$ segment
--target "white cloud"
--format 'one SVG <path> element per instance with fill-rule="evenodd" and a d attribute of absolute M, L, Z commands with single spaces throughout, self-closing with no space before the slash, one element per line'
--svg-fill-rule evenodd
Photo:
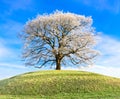
<path fill-rule="evenodd" d="M 24 0 L 4 0 L 3 2 L 9 6 L 12 10 L 16 10 L 20 9 L 25 10 L 29 8 L 30 8 L 30 7 L 32 4 L 33 3 L 32 0 L 26 0 L 28 1 Z"/>
<path fill-rule="evenodd" d="M 5 19 L 7 18 L 9 16 L 13 14 L 14 14 L 15 11 L 20 10 L 29 11 L 33 11 L 34 9 L 33 8 L 34 4 L 33 0 L 1 0 L 2 4 L 5 4 L 3 5 L 7 7 L 4 9 L 2 9 L 2 13 L 0 13 L 0 18 L 4 20 Z M 21 17 L 21 16 L 20 15 L 20 17 Z M 5 20 L 5 21 L 6 21 L 7 20 Z M 5 17 L 6 17 L 6 18 L 5 18 Z"/>
<path fill-rule="evenodd" d="M 109 76 L 114 77 L 120 78 L 120 68 L 118 67 L 108 67 L 104 66 L 94 65 L 95 66 L 85 67 L 80 67 L 76 68 L 72 67 L 62 67 L 62 70 L 71 70 L 84 71 L 92 72 L 101 74 Z"/>
<path fill-rule="evenodd" d="M 21 53 L 15 48 L 10 48 L 6 46 L 7 41 L 4 39 L 0 39 L 0 79 L 4 79 L 7 78 L 20 74 L 27 72 L 38 70 L 39 69 L 25 67 L 22 63 L 21 65 L 20 59 L 21 58 L 17 56 Z M 8 44 L 9 46 L 9 41 Z"/>
<path fill-rule="evenodd" d="M 77 68 L 71 67 L 64 67 L 61 69 L 70 70 L 80 70 L 94 72 L 106 75 L 115 77 L 119 77 L 120 79 L 120 61 L 119 63 L 120 59 L 120 41 L 117 40 L 113 38 L 106 35 L 101 35 L 101 39 L 100 42 L 97 47 L 98 50 L 101 51 L 101 55 L 98 60 L 97 59 L 96 65 L 85 67 L 81 67 L 81 66 Z"/>
<path fill-rule="evenodd" d="M 103 66 L 95 65 L 89 68 L 85 67 L 87 68 L 83 68 L 81 69 L 80 67 L 80 70 L 93 72 L 103 74 L 109 76 L 116 77 L 120 78 L 120 67 L 109 67 Z"/>
<path fill-rule="evenodd" d="M 5 68 L 0 68 L 0 72 L 1 70 L 0 75 L 0 80 L 8 78 L 21 74 L 28 72 L 31 72 L 36 71 L 38 70 L 28 68 L 24 69 L 18 68 L 20 69 L 12 68 L 7 69 Z"/>
<path fill-rule="evenodd" d="M 84 68 L 84 70 L 92 71 L 95 72 L 111 76 L 118 77 L 120 78 L 120 61 L 119 63 L 120 59 L 120 41 L 116 39 L 106 35 L 101 35 L 101 39 L 99 44 L 98 42 L 97 48 L 101 53 L 101 55 L 97 61 L 95 66 L 88 68 Z"/>
<path fill-rule="evenodd" d="M 120 1 L 118 0 L 112 0 L 114 1 L 110 0 L 112 1 L 106 0 L 84 0 L 80 1 L 77 2 L 79 2 L 84 4 L 84 5 L 92 7 L 98 10 L 107 10 L 115 13 L 119 13 L 120 9 Z"/>
<path fill-rule="evenodd" d="M 0 59 L 3 58 L 7 57 L 11 55 L 11 51 L 6 47 L 5 48 L 4 41 L 0 39 Z"/>
<path fill-rule="evenodd" d="M 14 40 L 10 41 L 7 39 L 0 38 L 0 65 L 2 62 L 6 63 L 4 62 L 9 63 L 13 63 L 11 62 L 15 63 L 19 62 L 21 59 L 20 58 L 21 54 L 20 50 L 21 51 L 19 48 L 19 47 L 16 48 L 15 46 L 20 46 L 20 44 L 17 45 L 15 42 L 15 45 L 13 41 L 16 41 Z"/>
<path fill-rule="evenodd" d="M 108 36 L 104 35 L 102 35 L 101 40 L 102 41 L 98 44 L 97 49 L 101 51 L 101 55 L 97 63 L 100 65 L 111 66 L 115 67 L 119 67 L 120 65 L 120 61 L 119 63 L 120 59 L 120 41 L 117 40 Z"/>
<path fill-rule="evenodd" d="M 100 57 L 99 55 L 98 57 L 95 64 L 98 65 L 102 66 L 106 66 L 107 68 L 112 67 L 120 68 L 120 61 L 119 63 L 120 59 L 120 41 L 118 40 L 116 40 L 116 39 L 106 35 L 101 35 L 100 40 L 97 46 L 96 47 L 97 50 L 100 51 L 101 55 L 100 53 Z"/>
<path fill-rule="evenodd" d="M 22 74 L 28 72 L 37 71 L 40 70 L 32 67 L 30 68 L 24 66 L 24 65 L 17 64 L 7 63 L 0 63 L 0 80 L 3 79 L 15 76 L 16 75 Z"/>
<path fill-rule="evenodd" d="M 21 32 L 22 32 L 23 26 L 25 26 L 21 23 L 11 20 L 7 20 L 6 23 L 2 24 L 0 24 L 1 26 L 0 30 L 4 36 L 5 35 L 9 37 L 9 38 L 16 37 L 17 37 L 17 34 Z"/>
<path fill-rule="evenodd" d="M 18 35 L 21 31 L 22 33 L 23 24 L 15 21 L 9 20 L 7 20 L 6 23 L 2 24 L 0 24 L 1 25 L 0 32 L 1 30 L 0 45 L 0 57 L 2 55 L 3 57 L 5 53 L 6 54 L 13 52 L 17 52 L 14 50 L 18 50 L 18 47 L 20 50 L 20 46 L 21 42 L 19 38 L 18 39 Z"/>
<path fill-rule="evenodd" d="M 4 50 L 6 53 L 7 50 L 11 50 L 11 49 L 15 51 L 16 50 L 18 50 L 15 48 L 19 48 L 20 50 L 21 43 L 22 43 L 20 39 L 21 38 L 18 38 L 19 33 L 22 32 L 23 26 L 23 24 L 15 21 L 9 20 L 7 20 L 6 23 L 0 24 L 1 26 L 0 30 L 1 32 L 0 42 L 0 46 L 1 54 Z"/>
<path fill-rule="evenodd" d="M 5 63 L 0 63 L 0 67 L 9 68 L 14 68 L 21 69 L 25 69 L 28 68 L 23 65 L 17 64 Z"/>

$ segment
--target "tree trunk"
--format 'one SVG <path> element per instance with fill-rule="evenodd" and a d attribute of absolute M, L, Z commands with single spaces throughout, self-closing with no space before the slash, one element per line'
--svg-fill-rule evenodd
<path fill-rule="evenodd" d="M 58 58 L 60 57 L 56 57 L 56 70 L 61 70 L 61 60 Z"/>

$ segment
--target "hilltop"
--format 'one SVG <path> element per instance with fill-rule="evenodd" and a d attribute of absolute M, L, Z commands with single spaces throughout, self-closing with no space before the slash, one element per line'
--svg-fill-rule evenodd
<path fill-rule="evenodd" d="M 85 99 L 119 99 L 120 97 L 120 79 L 115 78 L 102 75 L 94 73 L 81 71 L 56 71 L 52 70 L 54 71 L 45 71 L 33 72 L 27 73 L 13 77 L 8 79 L 2 80 L 0 82 L 0 99 L 11 99 L 9 98 L 16 99 L 42 99 Z"/>

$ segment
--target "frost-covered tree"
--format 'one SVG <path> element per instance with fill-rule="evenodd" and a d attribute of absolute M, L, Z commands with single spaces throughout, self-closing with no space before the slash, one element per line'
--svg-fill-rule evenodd
<path fill-rule="evenodd" d="M 64 65 L 71 62 L 72 63 L 75 65 L 77 64 L 88 65 L 92 64 L 93 60 L 98 54 L 98 52 L 97 51 L 93 49 L 95 44 L 96 44 L 96 40 L 95 31 L 93 27 L 92 26 L 92 19 L 91 17 L 87 17 L 80 15 L 79 15 L 72 13 L 64 13 L 60 11 L 57 11 L 51 14 L 39 15 L 34 19 L 31 20 L 27 22 L 24 28 L 24 30 L 21 36 L 21 37 L 24 42 L 23 54 L 22 54 L 26 65 L 33 66 L 40 68 L 43 66 L 55 66 L 56 70 L 60 70 L 61 69 L 61 65 Z"/>

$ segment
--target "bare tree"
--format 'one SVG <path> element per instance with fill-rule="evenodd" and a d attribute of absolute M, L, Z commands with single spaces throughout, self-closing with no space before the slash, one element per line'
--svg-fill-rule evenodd
<path fill-rule="evenodd" d="M 43 66 L 48 66 L 52 65 L 52 67 L 55 63 L 56 67 L 56 70 L 60 70 L 61 68 L 61 64 L 65 64 L 68 62 L 70 62 L 74 64 L 74 65 L 78 64 L 82 64 L 86 65 L 91 64 L 93 59 L 98 55 L 98 52 L 97 51 L 93 49 L 95 44 L 96 44 L 96 40 L 95 31 L 93 27 L 92 26 L 92 18 L 90 17 L 86 17 L 84 16 L 71 13 L 64 13 L 60 11 L 57 11 L 52 14 L 46 15 L 39 15 L 34 19 L 27 22 L 24 28 L 24 31 L 21 36 L 22 40 L 24 41 L 23 57 L 25 64 L 30 66 L 31 65 L 40 68 Z"/>

